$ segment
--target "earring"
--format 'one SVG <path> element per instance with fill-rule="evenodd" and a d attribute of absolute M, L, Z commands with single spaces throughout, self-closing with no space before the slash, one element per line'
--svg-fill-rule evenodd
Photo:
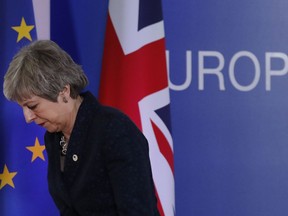
<path fill-rule="evenodd" d="M 63 97 L 63 101 L 64 103 L 68 103 L 68 99 L 67 101 L 66 97 Z"/>

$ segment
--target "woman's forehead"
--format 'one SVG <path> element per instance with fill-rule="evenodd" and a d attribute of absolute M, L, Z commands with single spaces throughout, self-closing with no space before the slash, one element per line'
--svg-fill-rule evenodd
<path fill-rule="evenodd" d="M 24 106 L 28 104 L 29 103 L 33 102 L 37 102 L 42 98 L 40 97 L 35 95 L 32 95 L 24 97 L 17 101 L 18 104 L 22 106 Z"/>

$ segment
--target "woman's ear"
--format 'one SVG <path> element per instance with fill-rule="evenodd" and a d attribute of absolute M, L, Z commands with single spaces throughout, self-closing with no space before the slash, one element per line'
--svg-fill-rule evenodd
<path fill-rule="evenodd" d="M 60 91 L 59 95 L 62 99 L 64 103 L 68 103 L 69 97 L 70 99 L 70 85 L 65 85 L 65 86 L 61 92 Z"/>

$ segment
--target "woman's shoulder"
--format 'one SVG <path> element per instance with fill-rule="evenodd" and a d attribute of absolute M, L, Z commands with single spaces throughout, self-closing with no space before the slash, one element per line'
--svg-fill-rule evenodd
<path fill-rule="evenodd" d="M 128 128 L 133 128 L 137 130 L 138 128 L 135 124 L 130 118 L 129 116 L 119 109 L 118 109 L 114 107 L 105 105 L 100 103 L 90 92 L 86 92 L 84 96 L 84 104 L 83 109 L 87 111 L 82 112 L 86 116 L 91 119 L 92 118 L 94 123 L 97 125 L 101 124 L 100 125 L 105 128 L 108 129 L 123 128 L 121 129 Z"/>

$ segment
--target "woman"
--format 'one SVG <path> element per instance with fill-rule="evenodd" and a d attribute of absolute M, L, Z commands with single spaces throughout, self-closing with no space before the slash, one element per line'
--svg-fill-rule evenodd
<path fill-rule="evenodd" d="M 76 64 L 68 54 L 52 41 L 46 40 L 42 40 L 34 42 L 20 50 L 14 57 L 4 78 L 4 94 L 7 99 L 17 102 L 23 109 L 24 116 L 27 123 L 34 122 L 47 130 L 45 134 L 45 144 L 48 156 L 48 179 L 49 191 L 62 216 L 112 216 L 116 215 L 135 216 L 150 216 L 159 215 L 150 166 L 147 141 L 143 135 L 127 116 L 112 108 L 102 106 L 90 92 L 79 93 L 86 87 L 88 80 L 80 66 Z"/>

